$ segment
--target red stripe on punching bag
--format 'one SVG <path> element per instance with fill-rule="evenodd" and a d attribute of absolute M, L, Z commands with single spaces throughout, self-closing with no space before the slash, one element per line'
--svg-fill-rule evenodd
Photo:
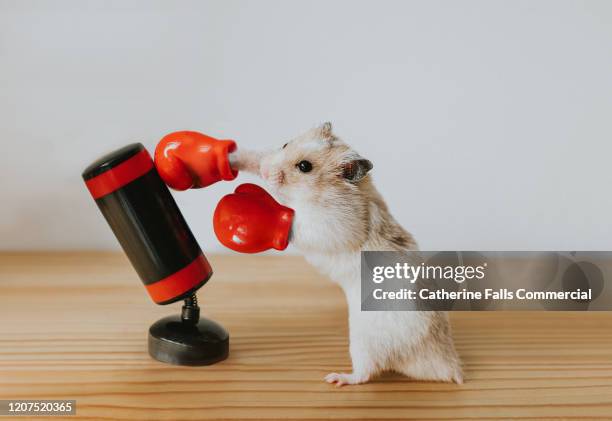
<path fill-rule="evenodd" d="M 132 157 L 118 165 L 86 181 L 86 185 L 94 199 L 98 199 L 119 189 L 150 171 L 153 167 L 153 162 L 147 150 L 143 150 Z"/>
<path fill-rule="evenodd" d="M 203 254 L 200 254 L 195 260 L 182 269 L 159 281 L 145 286 L 149 294 L 154 301 L 159 304 L 175 298 L 198 286 L 202 282 L 208 279 L 212 273 L 212 269 L 209 263 Z"/>

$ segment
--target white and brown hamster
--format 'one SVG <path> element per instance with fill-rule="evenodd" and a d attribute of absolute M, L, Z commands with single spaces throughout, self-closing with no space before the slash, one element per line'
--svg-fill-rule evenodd
<path fill-rule="evenodd" d="M 416 379 L 462 383 L 463 377 L 460 360 L 455 349 L 447 314 L 443 312 L 398 311 L 394 312 L 361 312 L 360 273 L 360 250 L 399 251 L 417 250 L 417 244 L 411 235 L 400 226 L 390 213 L 385 202 L 374 186 L 369 173 L 373 165 L 333 134 L 331 123 L 324 123 L 283 145 L 280 149 L 267 152 L 239 151 L 232 159 L 234 168 L 260 175 L 266 182 L 271 192 L 281 203 L 294 209 L 295 215 L 290 240 L 305 256 L 308 261 L 342 287 L 348 303 L 352 373 L 330 373 L 324 379 L 338 385 L 366 383 L 381 371 L 396 371 Z"/>

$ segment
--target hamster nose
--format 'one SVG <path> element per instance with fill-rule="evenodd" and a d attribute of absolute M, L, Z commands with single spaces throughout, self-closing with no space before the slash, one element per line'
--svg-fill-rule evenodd
<path fill-rule="evenodd" d="M 260 169 L 260 173 L 262 178 L 266 180 L 268 179 L 269 175 L 269 169 L 266 167 L 262 166 Z"/>

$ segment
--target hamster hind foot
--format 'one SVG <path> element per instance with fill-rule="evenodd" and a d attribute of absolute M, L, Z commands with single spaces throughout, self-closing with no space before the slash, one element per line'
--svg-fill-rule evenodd
<path fill-rule="evenodd" d="M 436 336 L 420 343 L 418 347 L 403 353 L 392 353 L 396 355 L 404 354 L 399 358 L 389 358 L 391 354 L 384 352 L 384 348 L 371 347 L 371 343 L 381 343 L 381 341 L 365 335 L 353 333 L 350 344 L 350 352 L 353 369 L 352 374 L 342 373 L 330 373 L 325 378 L 326 382 L 337 386 L 362 384 L 367 382 L 382 371 L 392 371 L 400 373 L 415 380 L 428 381 L 463 383 L 463 374 L 460 360 L 452 343 L 446 343 L 452 339 L 447 325 L 443 323 L 446 319 L 437 320 L 443 324 L 442 332 L 446 334 L 442 339 Z"/>
<path fill-rule="evenodd" d="M 431 360 L 420 359 L 406 364 L 394 370 L 406 376 L 416 380 L 427 381 L 452 382 L 459 384 L 463 384 L 463 372 L 458 362 L 450 362 L 439 359 Z M 334 384 L 338 387 L 346 385 L 354 385 L 366 383 L 370 380 L 371 374 L 364 372 L 354 372 L 350 374 L 344 373 L 334 373 L 327 374 L 324 379 L 327 383 Z"/>
<path fill-rule="evenodd" d="M 363 338 L 359 337 L 354 339 L 350 345 L 350 351 L 353 369 L 352 374 L 342 373 L 330 373 L 325 377 L 325 381 L 331 384 L 335 383 L 339 387 L 345 385 L 353 385 L 366 383 L 380 371 L 380 370 L 373 355 L 369 352 L 369 348 L 364 343 Z"/>
<path fill-rule="evenodd" d="M 369 376 L 357 373 L 348 374 L 346 373 L 329 373 L 324 379 L 327 383 L 334 384 L 334 382 L 338 388 L 344 385 L 353 385 L 365 383 L 369 380 Z"/>

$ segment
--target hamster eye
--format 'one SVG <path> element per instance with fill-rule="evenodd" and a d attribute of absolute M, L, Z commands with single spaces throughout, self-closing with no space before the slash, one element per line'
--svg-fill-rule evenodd
<path fill-rule="evenodd" d="M 306 173 L 310 172 L 313 168 L 312 163 L 306 160 L 302 160 L 296 165 L 301 172 Z"/>
<path fill-rule="evenodd" d="M 287 147 L 288 143 L 285 143 L 282 147 L 282 149 L 285 149 Z"/>

